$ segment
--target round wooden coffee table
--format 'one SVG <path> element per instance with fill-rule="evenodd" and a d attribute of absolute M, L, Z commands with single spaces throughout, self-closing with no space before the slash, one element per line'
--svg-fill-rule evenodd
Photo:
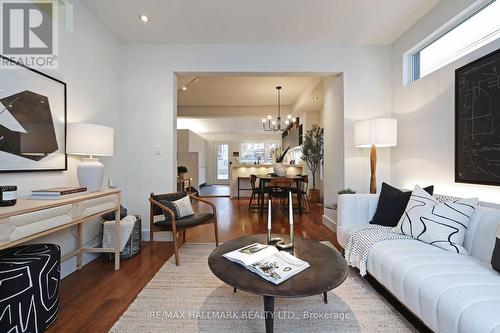
<path fill-rule="evenodd" d="M 208 261 L 209 266 L 214 275 L 227 284 L 233 287 L 235 291 L 239 290 L 263 296 L 264 304 L 266 333 L 273 332 L 274 297 L 295 298 L 323 294 L 324 302 L 327 303 L 327 292 L 341 285 L 346 279 L 348 275 L 348 266 L 341 254 L 337 251 L 316 241 L 296 237 L 293 254 L 297 257 L 308 262 L 310 267 L 298 274 L 278 285 L 269 282 L 239 265 L 230 261 L 221 255 L 253 243 L 266 243 L 267 235 L 253 235 L 239 238 L 225 243 L 214 250 L 210 255 Z M 278 236 L 288 240 L 288 236 L 284 235 Z"/>

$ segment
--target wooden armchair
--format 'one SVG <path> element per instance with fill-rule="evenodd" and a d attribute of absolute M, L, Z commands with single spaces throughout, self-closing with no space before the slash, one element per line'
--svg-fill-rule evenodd
<path fill-rule="evenodd" d="M 161 203 L 160 200 L 176 201 L 187 194 L 179 192 L 177 193 L 172 193 L 156 195 L 152 192 L 149 199 L 150 205 L 150 253 L 152 253 L 152 243 L 154 240 L 154 234 L 155 230 L 166 231 L 172 231 L 175 255 L 175 261 L 177 266 L 179 265 L 178 246 L 178 233 L 182 231 L 183 237 L 183 242 L 185 242 L 185 235 L 186 229 L 200 225 L 214 223 L 216 246 L 218 246 L 218 237 L 217 214 L 216 206 L 211 202 L 195 196 L 188 194 L 191 200 L 191 202 L 196 201 L 209 205 L 212 209 L 212 213 L 200 213 L 195 211 L 194 215 L 178 219 L 173 211 Z M 165 218 L 164 212 L 170 215 L 170 219 Z"/>

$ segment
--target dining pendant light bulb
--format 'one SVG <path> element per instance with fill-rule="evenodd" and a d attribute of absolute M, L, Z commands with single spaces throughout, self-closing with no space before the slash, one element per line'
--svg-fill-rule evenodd
<path fill-rule="evenodd" d="M 264 117 L 262 120 L 262 123 L 265 123 L 266 121 L 266 119 Z"/>
<path fill-rule="evenodd" d="M 270 115 L 268 115 L 267 119 L 270 120 L 272 119 L 272 116 Z"/>
<path fill-rule="evenodd" d="M 276 121 L 272 121 L 272 125 L 275 126 L 276 125 Z"/>
<path fill-rule="evenodd" d="M 291 114 L 287 115 L 287 119 L 289 120 L 293 117 L 290 115 Z"/>
<path fill-rule="evenodd" d="M 288 121 L 287 119 L 285 122 L 286 125 L 289 125 L 290 123 L 289 119 Z"/>

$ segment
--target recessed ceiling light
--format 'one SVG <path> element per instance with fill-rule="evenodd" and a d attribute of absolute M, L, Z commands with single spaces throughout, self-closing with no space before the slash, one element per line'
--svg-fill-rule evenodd
<path fill-rule="evenodd" d="M 314 100 L 319 100 L 319 97 L 316 96 L 316 97 L 311 98 Z"/>
<path fill-rule="evenodd" d="M 146 23 L 150 22 L 150 18 L 145 14 L 142 14 L 138 16 L 140 20 L 144 23 Z"/>
<path fill-rule="evenodd" d="M 182 88 L 183 91 L 186 91 L 187 89 L 186 85 L 185 87 L 184 85 Z"/>

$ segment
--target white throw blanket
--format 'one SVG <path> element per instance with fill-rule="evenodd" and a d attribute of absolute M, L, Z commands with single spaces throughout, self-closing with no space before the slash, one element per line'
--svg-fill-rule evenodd
<path fill-rule="evenodd" d="M 120 221 L 120 251 L 123 251 L 128 241 L 133 230 L 136 217 L 132 215 L 128 215 Z M 105 248 L 114 248 L 115 244 L 115 220 L 111 221 L 105 221 L 103 228 L 103 235 L 102 246 Z"/>
<path fill-rule="evenodd" d="M 348 229 L 345 236 L 345 259 L 350 266 L 358 268 L 360 271 L 361 276 L 365 276 L 367 272 L 366 268 L 369 251 L 375 243 L 385 240 L 402 239 L 412 239 L 410 236 L 397 234 L 392 231 L 392 227 L 388 227 L 377 225 L 373 225 L 357 225 Z"/>

